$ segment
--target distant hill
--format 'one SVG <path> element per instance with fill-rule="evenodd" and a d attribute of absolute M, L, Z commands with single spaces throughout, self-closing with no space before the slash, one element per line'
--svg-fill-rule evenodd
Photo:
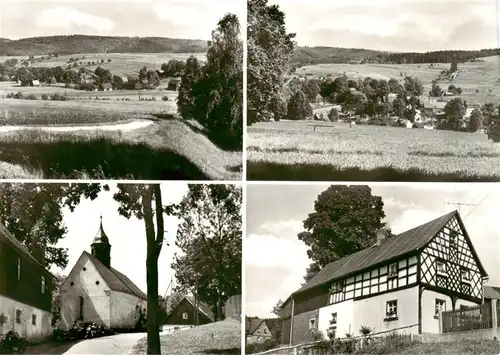
<path fill-rule="evenodd" d="M 83 53 L 163 53 L 167 52 L 174 53 L 195 53 L 206 52 L 208 45 L 207 41 L 199 40 L 167 38 L 159 37 L 129 37 L 74 35 L 66 36 L 34 37 L 15 40 L 0 38 L 0 55 L 7 56 L 22 56 L 56 54 L 65 55 Z"/>
<path fill-rule="evenodd" d="M 500 55 L 500 49 L 464 50 L 437 51 L 421 53 L 411 52 L 404 52 L 398 53 L 364 49 L 352 48 L 320 47 L 296 47 L 292 60 L 292 64 L 296 66 L 315 64 L 325 64 L 359 62 L 387 64 L 418 63 L 451 63 L 453 56 L 457 56 L 458 62 L 466 62 L 478 58 Z"/>

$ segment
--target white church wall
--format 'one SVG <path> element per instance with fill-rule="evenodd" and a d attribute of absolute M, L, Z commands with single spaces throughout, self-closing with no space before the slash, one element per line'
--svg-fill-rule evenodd
<path fill-rule="evenodd" d="M 61 291 L 61 329 L 69 329 L 79 317 L 80 313 L 80 297 L 83 297 L 83 322 L 94 322 L 99 325 L 110 327 L 111 322 L 110 307 L 110 292 L 108 286 L 88 257 L 83 255 L 74 268 L 62 286 Z"/>
<path fill-rule="evenodd" d="M 134 327 L 139 319 L 140 311 L 145 312 L 146 310 L 146 302 L 136 296 L 126 293 L 115 291 L 111 291 L 110 295 L 111 303 L 111 328 L 119 328 L 128 329 Z"/>

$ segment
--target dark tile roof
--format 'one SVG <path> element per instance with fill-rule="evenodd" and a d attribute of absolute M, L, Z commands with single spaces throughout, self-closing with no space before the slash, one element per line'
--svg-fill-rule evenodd
<path fill-rule="evenodd" d="M 247 317 L 246 319 L 245 332 L 250 335 L 254 333 L 264 320 L 257 317 Z"/>
<path fill-rule="evenodd" d="M 198 301 L 198 310 L 208 318 L 212 321 L 216 320 L 214 314 L 208 305 L 200 301 Z M 195 298 L 191 296 L 186 296 L 185 298 L 195 309 Z"/>
<path fill-rule="evenodd" d="M 294 293 L 301 292 L 334 280 L 357 272 L 396 257 L 401 256 L 425 246 L 446 224 L 452 218 L 459 215 L 457 211 L 454 211 L 436 219 L 395 236 L 384 240 L 378 245 L 370 247 L 326 265 L 320 272 L 307 283 Z"/>
<path fill-rule="evenodd" d="M 113 268 L 108 269 L 105 265 L 101 263 L 98 259 L 89 253 L 84 251 L 85 254 L 87 255 L 110 288 L 112 290 L 126 293 L 134 295 L 144 300 L 147 300 L 147 295 L 138 288 L 130 279 L 120 272 Z"/>
<path fill-rule="evenodd" d="M 281 330 L 282 320 L 278 318 L 268 318 L 263 320 L 265 321 L 265 322 L 270 331 L 272 336 L 276 339 L 277 339 L 278 331 L 280 328 Z"/>

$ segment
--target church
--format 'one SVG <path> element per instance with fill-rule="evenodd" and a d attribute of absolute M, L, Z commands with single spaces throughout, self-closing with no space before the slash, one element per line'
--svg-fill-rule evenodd
<path fill-rule="evenodd" d="M 61 286 L 60 293 L 60 328 L 67 331 L 76 321 L 93 322 L 104 327 L 119 330 L 130 330 L 135 327 L 141 314 L 146 312 L 147 296 L 126 276 L 111 266 L 111 246 L 109 239 L 104 230 L 101 216 L 99 229 L 91 244 L 91 253 L 84 251 Z"/>

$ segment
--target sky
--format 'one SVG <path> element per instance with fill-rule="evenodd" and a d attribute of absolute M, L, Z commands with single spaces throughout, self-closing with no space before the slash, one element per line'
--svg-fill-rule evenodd
<path fill-rule="evenodd" d="M 109 192 L 101 192 L 95 201 L 82 200 L 73 212 L 65 208 L 63 214 L 63 222 L 68 230 L 65 238 L 60 240 L 56 246 L 68 248 L 69 260 L 68 266 L 63 270 L 53 266 L 50 270 L 52 273 L 67 276 L 84 250 L 91 253 L 91 244 L 99 229 L 101 212 L 103 223 L 103 228 L 111 243 L 111 266 L 129 277 L 145 293 L 147 289 L 146 276 L 146 238 L 144 221 L 133 217 L 127 219 L 117 213 L 118 203 L 113 199 L 113 195 L 116 191 L 116 184 L 109 184 L 111 189 Z M 170 246 L 164 244 L 158 261 L 159 279 L 159 294 L 164 295 L 174 274 L 170 267 L 174 252 L 178 251 L 174 243 L 177 231 L 178 219 L 170 216 L 165 216 L 165 240 Z M 163 205 L 180 202 L 188 190 L 187 184 L 180 182 L 161 183 Z"/>
<path fill-rule="evenodd" d="M 0 0 L 0 37 L 15 39 L 30 37 L 75 34 L 121 36 L 137 36 L 141 37 L 152 36 L 176 38 L 208 40 L 220 19 L 228 12 L 237 14 L 242 24 L 247 3 L 231 0 L 213 0 L 209 1 L 197 0 L 83 0 Z"/>
<path fill-rule="evenodd" d="M 498 0 L 348 0 L 317 0 L 313 2 L 306 0 L 270 0 L 269 4 L 278 4 L 285 13 L 287 30 L 297 34 L 297 43 L 302 46 L 321 46 L 370 49 L 400 52 L 421 52 L 437 50 L 499 48 L 498 37 L 497 23 L 500 19 L 500 14 L 495 4 Z"/>
<path fill-rule="evenodd" d="M 302 231 L 302 222 L 314 209 L 314 202 L 319 194 L 326 189 L 328 185 L 252 185 L 247 186 L 246 228 L 247 234 L 244 243 L 244 256 L 246 272 L 246 312 L 247 316 L 272 317 L 271 310 L 279 299 L 284 300 L 301 286 L 306 269 L 310 262 L 306 254 L 307 249 L 304 243 L 297 238 L 297 234 Z M 500 253 L 500 230 L 498 226 L 498 211 L 500 211 L 500 186 L 486 183 L 478 184 L 458 183 L 421 183 L 419 184 L 384 184 L 370 185 L 373 195 L 382 196 L 386 220 L 393 232 L 397 234 L 437 218 L 458 208 L 454 203 L 464 203 L 478 206 L 461 206 L 459 211 L 474 246 L 490 278 L 487 284 L 500 287 L 500 265 L 497 260 Z"/>

